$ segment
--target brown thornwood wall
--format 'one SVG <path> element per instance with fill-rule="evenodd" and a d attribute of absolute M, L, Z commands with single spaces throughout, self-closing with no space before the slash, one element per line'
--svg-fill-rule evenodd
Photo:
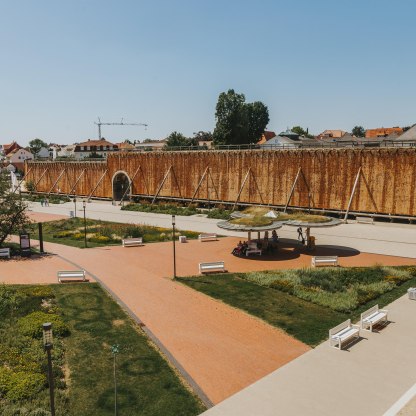
<path fill-rule="evenodd" d="M 131 179 L 135 175 L 131 194 L 154 195 L 171 165 L 172 167 L 159 195 L 192 198 L 202 176 L 208 166 L 209 170 L 195 198 L 235 202 L 249 168 L 250 173 L 239 198 L 239 202 L 262 203 L 273 205 L 285 205 L 299 168 L 301 172 L 289 205 L 308 207 L 308 186 L 310 190 L 310 207 L 340 210 L 346 209 L 358 170 L 361 166 L 362 172 L 351 207 L 352 211 L 358 211 L 416 216 L 416 149 L 335 149 L 327 150 L 258 151 L 224 151 L 121 153 L 110 155 L 106 162 L 29 162 L 27 180 L 38 181 L 44 171 L 48 169 L 36 188 L 41 192 L 49 192 L 61 172 L 65 169 L 64 173 L 52 192 L 59 188 L 62 193 L 68 193 L 83 170 L 87 169 L 75 188 L 78 195 L 89 195 L 105 171 L 105 177 L 92 196 L 112 198 L 112 177 L 118 171 L 125 171 Z"/>

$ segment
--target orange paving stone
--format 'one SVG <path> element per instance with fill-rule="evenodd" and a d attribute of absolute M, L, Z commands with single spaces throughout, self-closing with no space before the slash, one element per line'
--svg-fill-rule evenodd
<path fill-rule="evenodd" d="M 88 249 L 79 249 L 56 244 L 45 243 L 46 250 L 59 254 L 95 275 L 125 303 L 148 327 L 195 381 L 214 404 L 223 400 L 309 350 L 307 346 L 281 331 L 254 317 L 171 280 L 173 259 L 172 243 L 156 243 L 138 247 L 108 247 Z M 198 262 L 224 260 L 227 268 L 230 272 L 302 267 L 310 265 L 310 255 L 300 246 L 294 242 L 283 242 L 277 256 L 255 256 L 248 258 L 238 258 L 231 255 L 231 251 L 240 239 L 230 237 L 211 242 L 190 241 L 184 244 L 176 243 L 177 265 L 177 274 L 181 276 L 198 274 Z M 336 254 L 340 256 L 340 262 L 343 266 L 384 264 L 389 265 L 416 264 L 416 259 L 361 253 L 357 251 L 327 247 L 319 247 L 315 254 Z M 43 266 L 43 278 L 49 277 L 56 282 L 57 259 L 53 257 L 45 259 Z M 10 264 L 9 275 L 13 273 L 13 265 L 17 272 L 20 266 L 17 262 L 0 262 L 0 272 L 4 263 Z"/>
<path fill-rule="evenodd" d="M 30 219 L 34 222 L 41 222 L 54 221 L 62 219 L 68 219 L 68 216 L 60 215 L 56 214 L 44 213 L 35 212 L 31 211 L 27 211 L 27 214 Z"/>

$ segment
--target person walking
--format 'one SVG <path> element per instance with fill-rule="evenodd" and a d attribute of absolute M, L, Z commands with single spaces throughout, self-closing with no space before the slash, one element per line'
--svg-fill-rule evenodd
<path fill-rule="evenodd" d="M 41 205 L 43 208 L 44 204 L 44 199 L 42 198 L 40 202 L 41 202 Z"/>

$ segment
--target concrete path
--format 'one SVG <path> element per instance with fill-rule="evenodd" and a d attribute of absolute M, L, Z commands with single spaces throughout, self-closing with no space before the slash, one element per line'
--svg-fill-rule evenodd
<path fill-rule="evenodd" d="M 319 230 L 313 230 L 312 234 L 317 237 L 317 245 L 330 245 L 350 247 L 363 252 L 416 258 L 416 225 L 377 222 L 373 225 L 369 224 L 357 224 L 353 222 L 332 228 L 326 228 Z M 171 215 L 125 211 L 121 211 L 119 206 L 114 206 L 107 202 L 93 202 L 87 204 L 86 214 L 88 218 L 127 223 L 140 223 L 171 228 Z M 225 235 L 238 237 L 245 239 L 246 235 L 242 233 L 229 232 L 225 230 L 221 230 L 216 226 L 217 220 L 207 218 L 203 216 L 176 216 L 177 227 L 184 230 L 190 230 L 202 232 L 216 232 Z M 46 207 L 41 207 L 40 203 L 30 203 L 31 209 L 36 212 L 50 213 L 69 216 L 70 210 L 74 211 L 74 203 L 70 202 L 65 204 L 53 205 Z M 296 228 L 285 226 L 278 233 L 280 237 L 296 239 Z M 83 215 L 82 204 L 77 202 L 77 216 Z"/>
<path fill-rule="evenodd" d="M 387 307 L 391 323 L 376 333 L 362 332 L 363 339 L 345 351 L 339 351 L 324 343 L 204 413 L 207 416 L 273 416 L 277 415 L 340 416 L 381 416 L 416 382 L 415 360 L 416 342 L 415 330 L 416 326 L 416 303 L 404 296 Z"/>

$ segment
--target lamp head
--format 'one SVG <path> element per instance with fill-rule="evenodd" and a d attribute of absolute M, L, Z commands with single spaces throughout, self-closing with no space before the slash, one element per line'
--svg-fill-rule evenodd
<path fill-rule="evenodd" d="M 43 343 L 45 348 L 52 348 L 53 344 L 52 324 L 49 322 L 50 323 L 45 323 L 42 325 L 43 329 Z"/>
<path fill-rule="evenodd" d="M 172 225 L 175 225 L 175 215 L 172 215 Z"/>

